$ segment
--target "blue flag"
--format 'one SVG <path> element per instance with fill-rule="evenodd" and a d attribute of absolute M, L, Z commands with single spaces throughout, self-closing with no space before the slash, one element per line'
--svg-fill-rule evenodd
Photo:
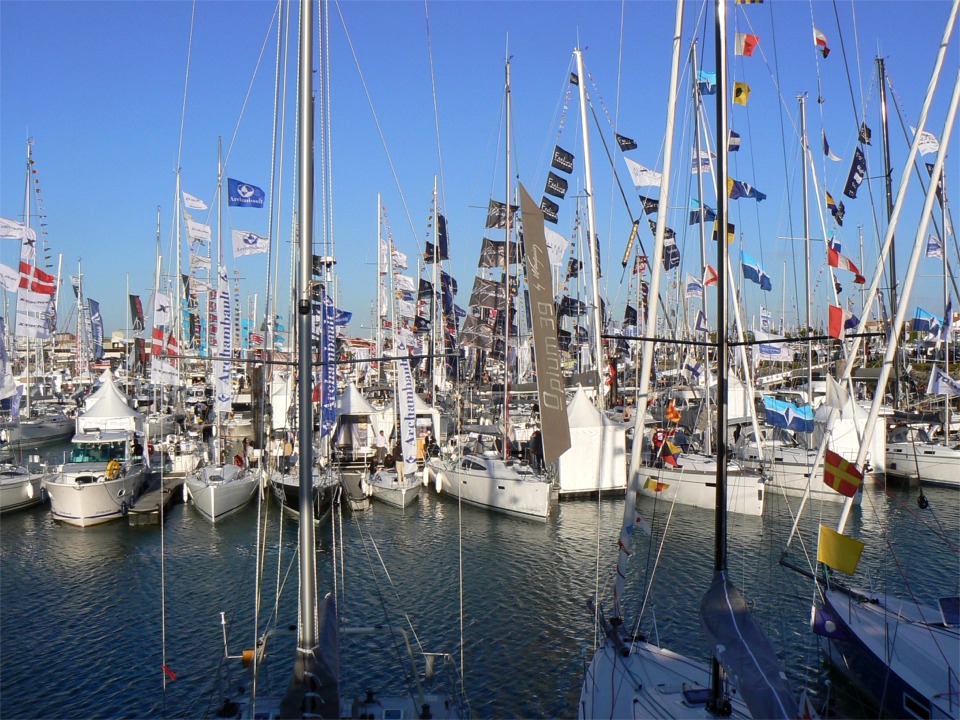
<path fill-rule="evenodd" d="M 265 194 L 261 188 L 232 178 L 228 178 L 228 206 L 239 207 L 254 207 L 261 208 L 264 206 Z"/>
<path fill-rule="evenodd" d="M 766 423 L 771 426 L 785 428 L 800 432 L 814 432 L 814 417 L 812 408 L 808 405 L 799 406 L 764 395 L 763 399 L 766 416 Z"/>
<path fill-rule="evenodd" d="M 743 277 L 759 285 L 763 291 L 772 291 L 772 283 L 770 277 L 763 270 L 757 260 L 745 252 L 741 252 L 741 260 Z"/>
<path fill-rule="evenodd" d="M 916 310 L 915 316 L 912 323 L 911 330 L 915 331 L 926 332 L 935 335 L 939 335 L 943 326 L 943 320 L 929 312 L 919 307 Z"/>
<path fill-rule="evenodd" d="M 104 336 L 104 326 L 99 304 L 97 301 L 88 298 L 87 302 L 90 314 L 90 324 L 93 348 L 93 360 L 98 361 L 104 357 L 104 348 L 103 344 Z"/>

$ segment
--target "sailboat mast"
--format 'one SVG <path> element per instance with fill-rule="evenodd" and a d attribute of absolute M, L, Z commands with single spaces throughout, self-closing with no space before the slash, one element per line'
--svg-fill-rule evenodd
<path fill-rule="evenodd" d="M 717 249 L 718 272 L 717 293 L 718 297 L 717 318 L 718 353 L 716 451 L 717 457 L 714 570 L 718 572 L 724 569 L 727 563 L 726 532 L 727 436 L 728 407 L 727 398 L 729 348 L 727 339 L 726 314 L 729 297 L 729 287 L 726 276 L 728 268 L 728 244 L 724 239 L 727 233 L 727 194 L 725 185 L 727 174 L 727 138 L 728 116 L 726 97 L 727 79 L 726 56 L 726 0 L 717 0 L 715 36 L 717 84 L 716 136 L 718 140 L 717 155 L 717 212 L 718 236 Z M 717 700 L 723 689 L 715 682 L 714 693 Z M 719 666 L 714 659 L 715 681 L 719 679 Z"/>
<path fill-rule="evenodd" d="M 430 325 L 431 329 L 429 358 L 430 366 L 431 394 L 431 403 L 435 402 L 437 387 L 437 332 L 439 311 L 437 298 L 439 294 L 442 302 L 442 290 L 438 285 L 438 268 L 440 261 L 440 231 L 439 227 L 440 219 L 437 188 L 437 177 L 435 174 L 433 189 L 433 209 L 434 213 L 433 232 L 433 279 L 432 296 L 430 305 L 431 311 Z"/>
<path fill-rule="evenodd" d="M 812 343 L 810 339 L 812 335 L 811 261 L 809 214 L 809 181 L 807 169 L 810 158 L 806 121 L 806 95 L 801 93 L 798 97 L 801 121 L 801 147 L 803 172 L 802 182 L 803 231 L 805 250 L 804 254 L 805 280 L 805 290 L 806 296 L 805 311 L 807 362 L 807 389 L 808 395 L 807 402 L 812 405 L 813 401 L 812 370 Z"/>
<path fill-rule="evenodd" d="M 382 260 L 381 211 L 381 194 L 377 193 L 377 229 L 376 233 L 377 241 L 376 249 L 377 265 L 376 306 L 375 320 L 376 326 L 376 338 L 375 357 L 380 358 L 383 354 L 382 321 L 382 291 L 383 275 Z M 378 361 L 378 371 L 379 379 L 383 380 L 383 365 L 382 361 Z"/>
<path fill-rule="evenodd" d="M 882 153 L 884 165 L 884 182 L 887 217 L 888 224 L 893 216 L 893 198 L 892 169 L 890 163 L 888 120 L 888 109 L 886 87 L 885 64 L 883 58 L 876 57 L 880 95 L 881 127 L 881 135 Z M 889 254 L 890 294 L 890 306 L 895 314 L 898 305 L 898 299 L 895 244 Z M 900 364 L 898 354 L 895 358 L 893 369 L 894 381 L 892 390 L 893 398 L 893 407 L 897 410 L 900 406 Z M 891 235 L 891 243 L 895 243 L 893 235 Z"/>
<path fill-rule="evenodd" d="M 299 514 L 300 582 L 300 617 L 298 643 L 299 652 L 308 652 L 317 644 L 316 571 L 315 525 L 308 519 L 313 518 L 312 467 L 312 433 L 313 429 L 311 387 L 311 357 L 310 344 L 312 319 L 310 289 L 313 237 L 314 162 L 313 157 L 314 128 L 313 89 L 313 34 L 311 9 L 314 4 L 309 0 L 301 0 L 300 12 L 298 154 L 299 175 L 298 194 L 298 207 L 300 251 L 298 284 L 299 296 L 297 305 L 298 349 Z"/>
<path fill-rule="evenodd" d="M 578 82 L 585 171 L 585 190 L 587 207 L 588 241 L 591 266 L 591 278 L 593 297 L 594 350 L 597 387 L 597 397 L 598 407 L 602 410 L 607 407 L 605 395 L 602 391 L 603 385 L 602 379 L 603 371 L 603 331 L 599 283 L 600 273 L 599 264 L 598 241 L 596 233 L 593 182 L 592 177 L 585 77 L 582 51 L 578 48 L 573 51 L 577 62 Z"/>
<path fill-rule="evenodd" d="M 506 120 L 505 143 L 506 152 L 505 173 L 505 233 L 504 256 L 504 342 L 503 415 L 504 420 L 503 435 L 503 456 L 505 460 L 509 458 L 510 439 L 509 402 L 510 369 L 509 356 L 511 313 L 510 263 L 511 213 L 510 199 L 511 179 L 510 151 L 511 135 L 511 115 L 512 111 L 510 83 L 510 58 L 508 50 L 505 66 L 505 98 Z"/>

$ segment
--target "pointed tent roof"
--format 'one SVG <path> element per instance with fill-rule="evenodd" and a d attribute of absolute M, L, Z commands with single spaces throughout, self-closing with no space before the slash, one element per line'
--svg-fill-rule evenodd
<path fill-rule="evenodd" d="M 615 422 L 605 416 L 590 400 L 582 386 L 578 386 L 577 390 L 568 404 L 567 410 L 568 422 L 570 429 L 579 428 L 597 427 Z"/>
<path fill-rule="evenodd" d="M 85 411 L 89 410 L 103 397 L 107 394 L 116 393 L 125 404 L 129 405 L 129 397 L 120 390 L 116 385 L 113 373 L 108 367 L 99 378 L 100 386 L 84 400 Z"/>
<path fill-rule="evenodd" d="M 379 414 L 381 411 L 370 404 L 362 395 L 354 383 L 350 383 L 344 390 L 337 401 L 337 416 L 350 415 L 354 416 L 373 415 Z"/>
<path fill-rule="evenodd" d="M 126 398 L 115 385 L 112 375 L 108 375 L 100 389 L 89 398 L 93 402 L 77 419 L 77 432 L 84 432 L 94 428 L 103 430 L 112 429 L 141 429 L 144 415 L 129 406 L 126 402 Z"/>
<path fill-rule="evenodd" d="M 440 411 L 428 404 L 416 393 L 414 395 L 415 415 L 424 415 L 433 414 Z"/>

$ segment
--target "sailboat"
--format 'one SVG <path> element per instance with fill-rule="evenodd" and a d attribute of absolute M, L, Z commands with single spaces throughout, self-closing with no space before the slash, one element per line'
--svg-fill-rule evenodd
<path fill-rule="evenodd" d="M 468 716 L 469 710 L 461 693 L 429 692 L 417 677 L 408 695 L 385 696 L 368 689 L 365 695 L 348 701 L 341 698 L 340 620 L 336 593 L 329 592 L 320 600 L 318 596 L 316 529 L 313 522 L 298 523 L 299 590 L 296 623 L 296 648 L 289 682 L 283 694 L 271 694 L 268 682 L 275 642 L 290 632 L 277 628 L 258 637 L 256 649 L 243 652 L 251 676 L 243 700 L 226 702 L 221 714 L 240 717 L 403 718 L 455 718 Z M 299 84 L 298 101 L 298 193 L 299 249 L 297 297 L 300 308 L 310 308 L 313 237 L 314 148 L 313 77 L 326 77 L 313 72 L 313 21 L 317 12 L 311 0 L 300 2 Z M 313 419 L 312 396 L 311 318 L 308 310 L 298 313 L 298 428 L 300 452 L 299 467 L 299 511 L 302 518 L 310 515 L 314 476 Z M 325 435 L 333 429 L 333 396 L 321 411 L 321 428 Z M 350 628 L 351 634 L 385 634 L 384 629 Z M 427 656 L 425 675 L 431 672 L 437 656 Z M 336 528 L 332 537 L 342 537 L 342 529 Z M 342 557 L 334 560 L 334 569 L 342 561 Z"/>
<path fill-rule="evenodd" d="M 476 443 L 457 454 L 429 458 L 424 465 L 424 483 L 433 483 L 436 491 L 473 505 L 521 517 L 545 520 L 549 515 L 555 493 L 552 482 L 540 469 L 510 456 L 510 371 L 511 285 L 514 281 L 509 267 L 518 260 L 514 255 L 517 245 L 511 239 L 513 212 L 508 203 L 503 208 L 503 225 L 505 232 L 502 254 L 504 277 L 502 289 L 494 282 L 477 277 L 473 294 L 492 295 L 492 299 L 470 304 L 493 309 L 503 321 L 503 411 L 502 426 L 468 426 L 463 430 L 477 435 Z M 542 273 L 539 289 L 530 281 L 535 346 L 538 363 L 537 381 L 543 427 L 545 465 L 551 463 L 570 446 L 563 378 L 560 373 L 553 300 L 542 213 L 535 206 L 523 214 L 525 231 L 523 237 L 528 277 Z M 462 330 L 463 344 L 490 350 L 496 348 L 491 334 L 480 331 L 487 324 L 474 315 L 470 315 Z M 506 186 L 508 199 L 512 185 L 509 154 L 511 114 L 510 85 L 510 60 L 506 64 Z M 546 447 L 553 442 L 552 451 Z"/>
<path fill-rule="evenodd" d="M 665 717 L 797 717 L 797 705 L 771 646 L 750 615 L 745 598 L 732 583 L 727 568 L 726 522 L 728 469 L 725 443 L 720 441 L 715 466 L 714 516 L 715 520 L 714 577 L 701 602 L 701 623 L 714 649 L 712 667 L 649 642 L 634 633 L 630 623 L 625 621 L 621 602 L 628 563 L 638 525 L 636 501 L 641 475 L 637 473 L 641 454 L 638 447 L 633 454 L 620 537 L 612 616 L 608 619 L 599 605 L 593 609 L 602 634 L 584 677 L 578 714 L 582 718 Z M 677 2 L 660 202 L 664 207 L 668 205 L 677 83 L 683 22 L 683 0 Z M 726 2 L 716 2 L 717 88 L 717 137 L 726 137 Z M 717 427 L 726 429 L 728 411 L 726 400 L 729 348 L 725 330 L 718 334 Z M 724 329 L 728 302 L 727 243 L 718 242 L 718 327 Z M 646 408 L 653 360 L 653 342 L 644 340 L 637 407 Z M 646 327 L 656 327 L 660 274 L 652 275 Z M 653 267 L 660 267 L 664 251 L 665 217 L 661 212 L 657 224 Z M 718 190 L 718 223 L 721 228 L 727 220 L 726 192 Z M 726 178 L 726 151 L 719 150 L 717 177 Z M 634 437 L 642 437 L 645 412 L 637 412 Z"/>
<path fill-rule="evenodd" d="M 418 498 L 422 482 L 417 476 L 416 409 L 413 377 L 410 369 L 406 346 L 401 340 L 396 346 L 398 355 L 396 376 L 397 390 L 395 394 L 399 408 L 397 429 L 400 436 L 400 445 L 402 456 L 402 465 L 391 468 L 379 468 L 366 482 L 373 498 L 390 505 L 403 508 L 409 505 Z"/>

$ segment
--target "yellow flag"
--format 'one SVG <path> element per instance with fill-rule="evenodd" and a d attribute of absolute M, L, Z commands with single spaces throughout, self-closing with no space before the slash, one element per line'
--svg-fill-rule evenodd
<path fill-rule="evenodd" d="M 864 544 L 835 531 L 826 526 L 820 526 L 817 560 L 832 568 L 850 575 L 855 573 Z"/>
<path fill-rule="evenodd" d="M 748 97 L 750 93 L 750 88 L 748 84 L 740 82 L 735 82 L 734 87 L 733 102 L 736 104 L 747 105 Z"/>

